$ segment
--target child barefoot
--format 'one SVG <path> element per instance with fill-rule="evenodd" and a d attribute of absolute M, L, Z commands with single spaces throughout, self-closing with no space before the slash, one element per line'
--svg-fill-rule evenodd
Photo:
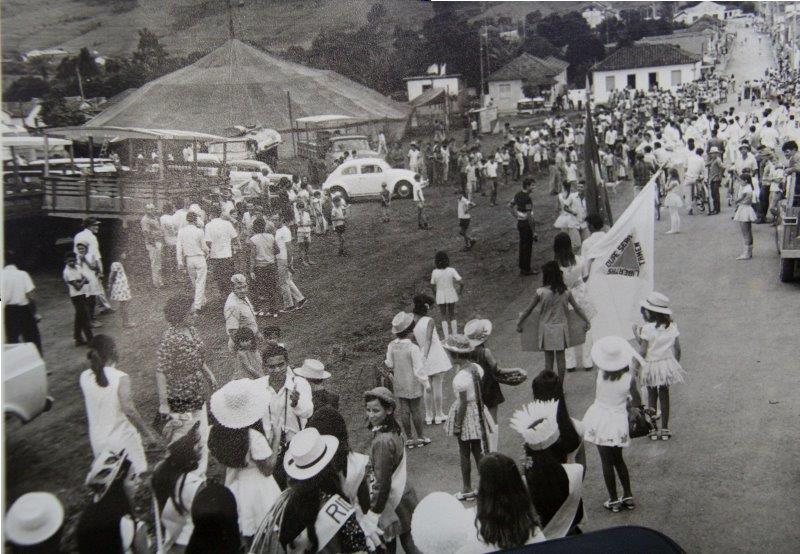
<path fill-rule="evenodd" d="M 432 273 L 431 283 L 435 296 L 436 302 L 440 309 L 442 320 L 443 338 L 447 338 L 450 334 L 457 334 L 457 322 L 455 312 L 455 306 L 463 289 L 463 282 L 457 271 L 449 265 L 449 258 L 446 252 L 440 251 L 435 254 L 435 268 Z M 455 290 L 458 285 L 458 291 Z"/>
<path fill-rule="evenodd" d="M 126 258 L 125 247 L 119 251 L 117 258 L 119 258 L 111 264 L 109 276 L 109 296 L 110 300 L 118 302 L 123 326 L 123 328 L 132 328 L 136 325 L 130 321 L 128 304 L 131 299 L 131 294 L 128 281 L 125 270 L 122 263 Z"/>

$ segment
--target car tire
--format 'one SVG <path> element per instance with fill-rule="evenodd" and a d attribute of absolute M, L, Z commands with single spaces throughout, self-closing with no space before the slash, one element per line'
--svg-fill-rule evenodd
<path fill-rule="evenodd" d="M 796 259 L 781 259 L 780 276 L 780 281 L 785 283 L 793 280 L 795 271 L 795 267 Z"/>
<path fill-rule="evenodd" d="M 334 186 L 330 188 L 331 198 L 335 195 L 339 195 L 343 198 L 346 203 L 349 203 L 349 197 L 347 193 L 343 187 L 339 186 Z"/>
<path fill-rule="evenodd" d="M 405 199 L 410 198 L 412 194 L 413 190 L 411 183 L 405 180 L 402 180 L 395 184 L 394 193 L 397 197 Z"/>

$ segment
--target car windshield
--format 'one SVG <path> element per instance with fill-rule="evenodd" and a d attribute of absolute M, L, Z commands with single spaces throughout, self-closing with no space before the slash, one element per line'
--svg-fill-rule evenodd
<path fill-rule="evenodd" d="M 333 142 L 333 150 L 339 152 L 357 150 L 355 151 L 364 150 L 369 150 L 370 148 L 366 139 L 362 138 L 353 138 L 351 139 L 347 139 L 337 140 Z"/>

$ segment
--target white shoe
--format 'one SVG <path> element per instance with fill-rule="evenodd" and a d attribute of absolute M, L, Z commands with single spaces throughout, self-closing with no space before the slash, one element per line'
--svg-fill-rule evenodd
<path fill-rule="evenodd" d="M 433 419 L 429 417 L 426 417 L 425 420 L 425 424 L 428 425 L 432 425 L 433 421 Z"/>

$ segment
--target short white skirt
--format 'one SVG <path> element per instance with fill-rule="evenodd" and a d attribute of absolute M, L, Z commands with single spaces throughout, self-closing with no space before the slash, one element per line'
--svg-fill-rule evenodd
<path fill-rule="evenodd" d="M 751 205 L 740 205 L 736 210 L 733 219 L 739 222 L 754 222 L 758 219 L 755 211 Z"/>
<path fill-rule="evenodd" d="M 642 383 L 648 387 L 669 386 L 678 383 L 684 382 L 685 372 L 675 358 L 669 358 L 662 360 L 646 361 L 642 368 L 641 373 Z"/>
<path fill-rule="evenodd" d="M 679 194 L 673 191 L 672 191 L 666 195 L 664 202 L 664 206 L 678 208 L 683 207 L 683 201 Z"/>
<path fill-rule="evenodd" d="M 599 446 L 628 447 L 630 443 L 628 413 L 625 404 L 612 408 L 595 401 L 588 409 L 582 421 L 584 432 L 584 441 L 593 443 Z"/>

